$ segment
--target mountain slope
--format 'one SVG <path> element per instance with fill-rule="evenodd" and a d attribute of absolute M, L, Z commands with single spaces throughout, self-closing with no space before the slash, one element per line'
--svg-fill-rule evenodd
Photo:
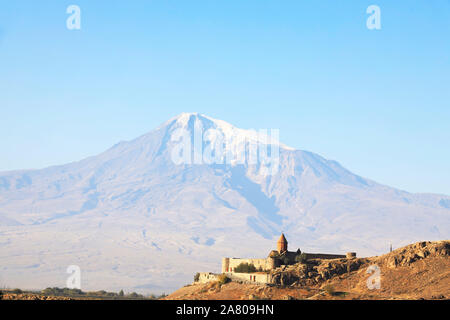
<path fill-rule="evenodd" d="M 308 251 L 357 251 L 359 255 L 383 253 L 391 241 L 396 246 L 423 239 L 438 240 L 449 236 L 450 197 L 430 194 L 412 194 L 384 186 L 353 174 L 334 161 L 327 160 L 313 153 L 290 148 L 254 131 L 239 129 L 225 122 L 202 115 L 185 113 L 173 118 L 154 130 L 132 141 L 119 143 L 101 154 L 74 163 L 37 170 L 0 172 L 0 285 L 31 287 L 64 286 L 67 276 L 65 272 L 68 265 L 79 265 L 82 272 L 82 288 L 111 290 L 129 288 L 158 292 L 173 289 L 191 281 L 192 274 L 200 270 L 220 271 L 220 257 L 225 256 L 265 256 L 274 245 L 275 236 L 282 230 L 286 233 L 290 244 Z M 179 152 L 182 132 L 192 140 L 187 153 Z M 254 147 L 267 146 L 268 157 L 262 157 Z M 279 158 L 270 158 L 274 150 L 279 152 Z M 198 130 L 204 134 L 198 143 Z"/>

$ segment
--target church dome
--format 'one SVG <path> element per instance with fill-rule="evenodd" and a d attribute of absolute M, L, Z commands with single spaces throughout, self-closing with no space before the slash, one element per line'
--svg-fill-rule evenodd
<path fill-rule="evenodd" d="M 277 243 L 281 243 L 286 244 L 288 243 L 283 233 L 282 233 L 278 241 L 277 242 Z"/>
<path fill-rule="evenodd" d="M 279 253 L 281 253 L 287 251 L 288 245 L 288 243 L 283 233 L 282 233 L 278 241 L 277 242 L 277 248 Z"/>

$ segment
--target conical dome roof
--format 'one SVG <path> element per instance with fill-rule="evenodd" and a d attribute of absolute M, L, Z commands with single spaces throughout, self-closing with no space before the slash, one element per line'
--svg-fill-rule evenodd
<path fill-rule="evenodd" d="M 278 241 L 276 242 L 279 243 L 283 243 L 287 244 L 288 243 L 283 233 L 282 233 Z"/>

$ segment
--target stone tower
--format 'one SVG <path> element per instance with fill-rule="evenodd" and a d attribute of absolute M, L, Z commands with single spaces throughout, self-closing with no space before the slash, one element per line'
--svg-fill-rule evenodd
<path fill-rule="evenodd" d="M 277 242 L 277 249 L 279 253 L 282 253 L 287 251 L 288 247 L 288 243 L 283 233 L 282 233 L 278 241 Z"/>
<path fill-rule="evenodd" d="M 222 258 L 222 273 L 225 273 L 230 272 L 230 267 L 229 269 L 230 262 L 230 258 Z"/>

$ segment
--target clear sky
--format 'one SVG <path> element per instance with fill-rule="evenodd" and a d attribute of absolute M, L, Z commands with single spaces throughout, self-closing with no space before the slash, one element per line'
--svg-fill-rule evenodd
<path fill-rule="evenodd" d="M 200 112 L 244 128 L 279 128 L 282 142 L 296 148 L 315 152 L 327 158 L 336 160 L 353 172 L 381 183 L 413 192 L 450 193 L 450 0 L 418 1 L 378 1 L 225 0 L 83 1 L 1 1 L 0 15 L 0 171 L 28 168 L 38 168 L 75 161 L 101 152 L 120 141 L 133 139 L 181 112 Z M 377 4 L 381 10 L 381 31 L 366 28 L 367 6 Z M 66 7 L 76 3 L 81 9 L 81 30 L 68 30 Z"/>

